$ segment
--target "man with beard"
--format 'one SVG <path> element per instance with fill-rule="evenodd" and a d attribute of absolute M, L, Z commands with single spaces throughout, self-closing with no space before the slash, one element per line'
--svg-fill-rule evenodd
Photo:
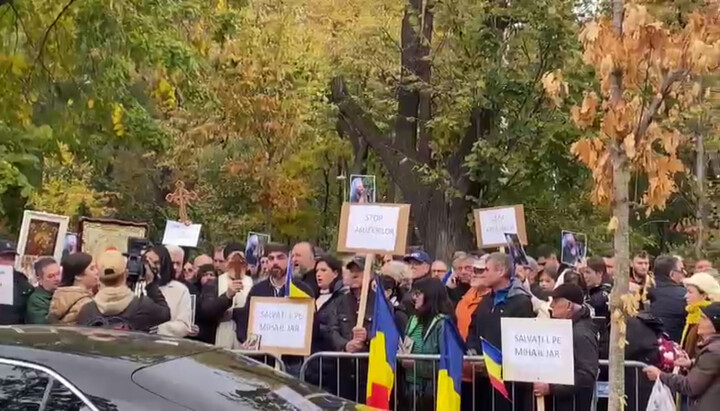
<path fill-rule="evenodd" d="M 288 264 L 291 264 L 288 253 L 288 248 L 284 245 L 276 243 L 270 243 L 264 247 L 269 266 L 269 276 L 266 280 L 259 282 L 253 286 L 247 298 L 246 304 L 241 308 L 236 308 L 233 313 L 233 319 L 236 324 L 236 328 L 237 338 L 240 343 L 244 343 L 247 339 L 249 310 L 251 303 L 252 297 L 284 297 Z M 297 377 L 304 357 L 284 356 L 287 372 Z M 294 285 L 308 295 L 314 295 L 311 288 L 304 282 L 292 279 Z"/>
<path fill-rule="evenodd" d="M 309 242 L 300 242 L 295 245 L 292 250 L 291 257 L 294 278 L 299 279 L 311 288 L 313 292 L 310 296 L 317 296 L 318 289 L 315 271 L 315 255 L 313 247 Z"/>

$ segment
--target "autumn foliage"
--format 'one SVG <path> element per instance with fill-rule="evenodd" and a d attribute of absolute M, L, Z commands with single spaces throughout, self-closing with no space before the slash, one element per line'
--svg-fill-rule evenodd
<path fill-rule="evenodd" d="M 678 128 L 681 113 L 697 102 L 702 90 L 696 81 L 698 77 L 716 69 L 720 60 L 720 25 L 717 2 L 710 1 L 702 8 L 691 13 L 684 24 L 670 24 L 657 19 L 646 5 L 636 1 L 625 4 L 621 36 L 615 29 L 611 16 L 604 16 L 588 23 L 578 36 L 584 47 L 583 58 L 586 64 L 594 66 L 600 86 L 599 90 L 585 92 L 582 103 L 571 108 L 572 119 L 579 129 L 587 133 L 585 137 L 575 143 L 571 149 L 572 153 L 592 171 L 594 181 L 593 200 L 600 204 L 608 204 L 612 197 L 613 178 L 610 158 L 612 149 L 621 150 L 629 161 L 631 171 L 647 175 L 648 187 L 642 198 L 648 213 L 656 209 L 663 209 L 667 200 L 677 189 L 674 177 L 685 169 L 678 155 L 678 147 L 688 139 Z M 563 78 L 556 73 L 545 77 L 545 89 L 556 104 L 560 94 L 567 91 L 558 84 Z"/>

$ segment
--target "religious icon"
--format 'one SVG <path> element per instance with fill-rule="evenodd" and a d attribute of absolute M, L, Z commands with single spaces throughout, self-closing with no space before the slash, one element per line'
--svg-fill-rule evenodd
<path fill-rule="evenodd" d="M 527 257 L 518 235 L 514 233 L 504 233 L 507 242 L 508 248 L 508 255 L 510 255 L 513 262 L 516 264 L 528 265 Z"/>
<path fill-rule="evenodd" d="M 34 211 L 25 210 L 22 224 L 18 241 L 18 257 L 16 260 L 16 269 L 24 272 L 31 280 L 34 276 L 33 269 L 34 262 L 40 257 L 52 257 L 59 262 L 62 256 L 65 237 L 67 230 L 69 217 Z"/>
<path fill-rule="evenodd" d="M 25 244 L 25 254 L 35 256 L 52 256 L 54 253 L 58 239 L 59 223 L 40 220 L 38 219 L 31 219 L 28 228 L 28 233 Z"/>
<path fill-rule="evenodd" d="M 66 233 L 64 241 L 64 245 L 62 254 L 62 258 L 65 259 L 66 257 L 75 253 L 78 251 L 78 237 L 76 233 Z"/>
<path fill-rule="evenodd" d="M 349 199 L 350 203 L 375 203 L 376 181 L 374 175 L 350 175 L 350 182 Z"/>
<path fill-rule="evenodd" d="M 271 238 L 269 234 L 249 232 L 247 237 L 245 255 L 248 266 L 255 267 L 259 264 L 260 260 L 264 255 L 264 247 L 269 243 Z"/>
<path fill-rule="evenodd" d="M 582 233 L 577 233 L 569 231 L 562 231 L 561 244 L 561 262 L 569 265 L 574 266 L 586 257 L 587 247 L 587 236 Z"/>

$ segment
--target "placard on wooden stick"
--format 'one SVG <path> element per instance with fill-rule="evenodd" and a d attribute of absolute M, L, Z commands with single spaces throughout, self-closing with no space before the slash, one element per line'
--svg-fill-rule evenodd
<path fill-rule="evenodd" d="M 364 254 L 385 254 L 404 255 L 406 251 L 410 206 L 406 204 L 353 204 L 346 203 L 342 206 L 337 249 L 340 252 Z"/>
<path fill-rule="evenodd" d="M 506 247 L 506 242 L 505 233 L 517 234 L 522 245 L 528 245 L 527 238 L 524 210 L 523 205 L 511 205 L 473 210 L 475 225 L 476 236 L 478 248 L 483 248 Z"/>
<path fill-rule="evenodd" d="M 295 355 L 306 356 L 311 353 L 312 338 L 315 303 L 313 299 L 286 298 L 274 297 L 253 297 L 250 301 L 250 307 L 248 325 L 248 335 L 253 334 L 260 336 L 260 350 L 281 355 Z"/>

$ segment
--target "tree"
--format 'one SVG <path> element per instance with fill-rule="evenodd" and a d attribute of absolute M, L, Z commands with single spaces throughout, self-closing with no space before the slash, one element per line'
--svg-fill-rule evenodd
<path fill-rule="evenodd" d="M 720 55 L 720 41 L 718 5 L 715 1 L 696 6 L 690 13 L 673 13 L 670 21 L 659 19 L 666 10 L 654 4 L 654 10 L 638 1 L 613 0 L 609 16 L 603 15 L 587 23 L 579 36 L 585 48 L 584 60 L 594 67 L 601 85 L 599 91 L 587 90 L 581 105 L 572 106 L 571 112 L 575 125 L 588 134 L 572 146 L 572 153 L 592 171 L 594 180 L 593 199 L 598 204 L 611 204 L 613 214 L 609 227 L 614 230 L 614 248 L 616 260 L 616 275 L 610 300 L 611 322 L 610 351 L 610 393 L 609 410 L 621 410 L 624 405 L 624 349 L 626 342 L 626 317 L 637 313 L 640 295 L 628 294 L 629 270 L 629 223 L 631 210 L 644 209 L 646 214 L 663 209 L 670 196 L 677 191 L 676 176 L 686 170 L 678 155 L 678 148 L 687 140 L 677 128 L 681 115 L 696 103 L 699 96 L 697 77 L 717 69 Z M 631 204 L 629 186 L 632 173 L 645 176 L 648 183 L 645 192 Z M 552 96 L 562 96 L 562 79 L 549 79 L 545 87 Z"/>
<path fill-rule="evenodd" d="M 574 137 L 562 124 L 562 119 L 542 104 L 541 75 L 569 56 L 577 46 L 573 37 L 574 29 L 573 3 L 566 1 L 516 2 L 510 7 L 503 2 L 444 2 L 409 0 L 401 12 L 399 43 L 388 30 L 396 26 L 381 27 L 377 31 L 394 52 L 389 55 L 400 62 L 400 69 L 388 67 L 388 52 L 379 53 L 385 60 L 380 67 L 370 66 L 375 60 L 366 52 L 355 60 L 360 68 L 332 81 L 332 100 L 338 108 L 338 129 L 356 148 L 371 147 L 401 190 L 403 201 L 411 204 L 418 241 L 439 258 L 449 258 L 453 251 L 474 249 L 470 225 L 472 208 L 490 205 L 534 178 L 548 185 L 535 189 L 550 188 L 554 183 L 547 177 L 553 168 L 568 170 L 563 158 L 544 150 L 552 134 L 559 146 L 561 140 L 572 141 Z M 525 201 L 532 202 L 532 194 L 527 191 Z"/>

